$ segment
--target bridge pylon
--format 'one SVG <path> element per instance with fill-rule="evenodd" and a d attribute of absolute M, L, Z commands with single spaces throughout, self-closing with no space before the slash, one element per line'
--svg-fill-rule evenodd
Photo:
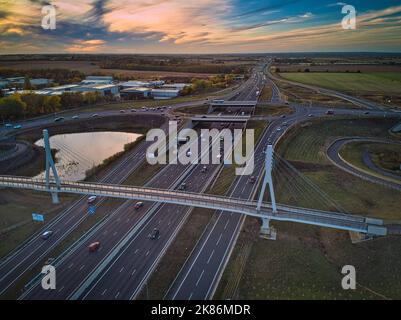
<path fill-rule="evenodd" d="M 52 171 L 53 175 L 57 188 L 58 189 L 60 189 L 61 185 L 60 181 L 55 165 L 52 155 L 50 146 L 48 130 L 44 128 L 43 133 L 45 151 L 46 158 L 45 171 L 46 188 L 50 189 L 50 170 Z M 58 192 L 57 191 L 53 192 L 51 192 L 52 198 L 52 200 L 54 204 L 58 204 L 59 202 Z"/>
<path fill-rule="evenodd" d="M 268 145 L 265 151 L 265 173 L 264 178 L 262 183 L 262 187 L 260 192 L 257 207 L 257 211 L 261 212 L 260 211 L 267 185 L 269 185 L 269 189 L 272 207 L 273 214 L 277 214 L 277 209 L 274 189 L 272 176 L 273 166 L 273 156 L 274 152 L 273 145 Z M 262 218 L 262 224 L 260 233 L 262 237 L 274 240 L 276 239 L 276 230 L 270 226 L 270 219 L 266 218 Z"/>

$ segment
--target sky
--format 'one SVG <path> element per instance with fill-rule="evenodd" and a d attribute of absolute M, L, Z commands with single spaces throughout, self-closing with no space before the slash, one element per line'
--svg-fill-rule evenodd
<path fill-rule="evenodd" d="M 0 54 L 29 53 L 206 53 L 256 53 L 279 52 L 333 52 L 363 51 L 380 52 L 401 52 L 401 1 L 387 0 L 355 0 L 346 3 L 327 0 L 118 0 L 0 0 Z M 42 7 L 50 4 L 54 6 L 56 14 L 56 30 L 42 29 Z M 344 16 L 341 9 L 346 5 L 353 5 L 356 11 L 356 29 L 344 30 L 341 23 Z"/>

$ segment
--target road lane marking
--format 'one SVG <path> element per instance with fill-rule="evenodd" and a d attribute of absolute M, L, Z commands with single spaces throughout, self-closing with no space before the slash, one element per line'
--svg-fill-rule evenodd
<path fill-rule="evenodd" d="M 231 220 L 227 220 L 226 224 L 225 225 L 224 229 L 225 231 L 227 227 L 230 221 Z"/>
<path fill-rule="evenodd" d="M 196 285 L 197 287 L 204 273 L 204 270 L 202 270 L 202 272 L 198 279 L 196 283 Z"/>
<path fill-rule="evenodd" d="M 218 245 L 222 237 L 222 235 L 221 233 L 217 242 L 216 243 L 216 247 Z"/>
<path fill-rule="evenodd" d="M 207 261 L 207 263 L 208 265 L 215 251 L 214 248 L 213 250 Z"/>

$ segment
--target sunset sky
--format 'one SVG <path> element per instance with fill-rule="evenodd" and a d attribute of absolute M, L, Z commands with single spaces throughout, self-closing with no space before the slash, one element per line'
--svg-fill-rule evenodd
<path fill-rule="evenodd" d="M 357 11 L 357 30 L 343 30 L 341 26 L 342 15 L 341 10 L 346 3 L 321 0 L 307 0 L 303 1 L 289 0 L 120 0 L 0 0 L 0 53 L 197 53 L 288 52 L 315 51 L 374 51 L 401 52 L 401 2 L 392 0 L 370 1 L 355 1 L 347 3 L 354 6 Z M 41 7 L 50 3 L 56 7 L 57 17 L 56 30 L 42 30 L 41 25 L 42 18 Z"/>

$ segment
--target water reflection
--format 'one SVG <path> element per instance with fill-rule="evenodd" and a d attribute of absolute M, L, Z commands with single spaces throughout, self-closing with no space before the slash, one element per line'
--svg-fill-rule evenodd
<path fill-rule="evenodd" d="M 142 135 L 138 134 L 119 132 L 91 132 L 87 133 L 79 133 L 55 135 L 50 137 L 50 144 L 52 149 L 57 149 L 56 160 L 56 166 L 60 179 L 75 181 L 83 180 L 85 177 L 85 172 L 95 166 L 101 164 L 104 160 L 117 153 L 123 150 L 125 144 L 135 141 Z M 43 138 L 34 144 L 43 147 Z M 44 178 L 44 171 L 36 177 L 39 178 Z"/>

